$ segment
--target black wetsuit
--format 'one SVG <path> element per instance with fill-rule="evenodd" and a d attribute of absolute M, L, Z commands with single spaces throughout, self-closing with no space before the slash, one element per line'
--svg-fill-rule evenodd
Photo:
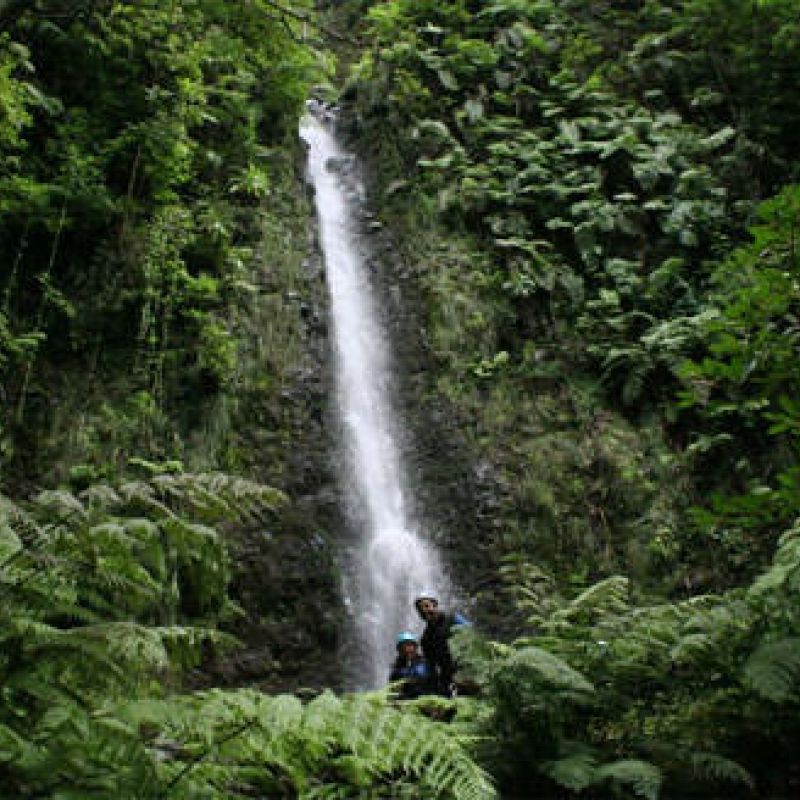
<path fill-rule="evenodd" d="M 422 651 L 431 671 L 436 693 L 450 697 L 452 693 L 453 678 L 456 668 L 449 646 L 448 641 L 451 629 L 455 625 L 467 624 L 466 620 L 458 613 L 450 614 L 438 611 L 433 618 L 427 621 L 426 626 L 421 638 Z"/>

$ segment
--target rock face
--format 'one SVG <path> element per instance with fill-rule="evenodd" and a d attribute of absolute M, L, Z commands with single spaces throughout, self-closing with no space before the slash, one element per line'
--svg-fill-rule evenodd
<path fill-rule="evenodd" d="M 265 269 L 259 336 L 271 339 L 253 363 L 257 376 L 238 392 L 233 446 L 246 462 L 246 471 L 255 478 L 284 491 L 290 501 L 275 512 L 264 528 L 231 531 L 229 539 L 233 564 L 232 597 L 242 610 L 226 627 L 244 645 L 231 653 L 213 654 L 196 674 L 197 685 L 255 685 L 272 692 L 343 686 L 340 654 L 345 624 L 340 561 L 344 527 L 335 479 L 333 424 L 330 406 L 332 379 L 329 354 L 326 294 L 322 261 L 303 179 L 303 164 L 298 160 L 293 190 L 297 196 L 286 198 L 281 225 L 265 232 Z"/>
<path fill-rule="evenodd" d="M 244 648 L 207 665 L 208 677 L 212 683 L 233 685 L 254 684 L 273 692 L 328 686 L 342 688 L 339 654 L 342 620 L 337 564 L 331 534 L 323 529 L 315 529 L 313 512 L 293 509 L 277 520 L 275 529 L 255 531 L 237 537 L 232 548 L 236 566 L 232 589 L 235 600 L 245 611 L 245 615 L 232 626 L 232 632 L 245 644 Z"/>

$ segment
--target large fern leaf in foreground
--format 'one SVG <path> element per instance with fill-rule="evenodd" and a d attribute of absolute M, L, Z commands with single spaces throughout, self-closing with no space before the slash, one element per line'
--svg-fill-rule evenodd
<path fill-rule="evenodd" d="M 174 705 L 151 705 L 150 714 L 138 719 L 160 729 L 157 742 L 179 742 L 172 757 L 161 762 L 162 781 L 171 788 L 171 797 L 243 797 L 252 792 L 265 792 L 274 797 L 423 797 L 457 800 L 490 800 L 496 795 L 488 775 L 468 756 L 467 741 L 448 726 L 419 715 L 411 708 L 400 710 L 386 704 L 383 695 L 354 695 L 338 698 L 327 691 L 303 706 L 293 695 L 270 697 L 253 690 L 226 692 L 215 690 L 176 700 Z"/>
<path fill-rule="evenodd" d="M 123 720 L 117 709 L 122 699 L 158 696 L 165 678 L 174 686 L 183 668 L 196 664 L 205 643 L 228 646 L 230 639 L 209 626 L 225 612 L 227 602 L 228 560 L 222 536 L 206 523 L 252 519 L 281 500 L 274 490 L 234 478 L 183 475 L 130 486 L 97 486 L 77 496 L 65 490 L 43 492 L 23 507 L 0 495 L 0 684 L 0 797 L 154 798 L 164 796 L 155 768 L 160 756 L 136 725 Z"/>

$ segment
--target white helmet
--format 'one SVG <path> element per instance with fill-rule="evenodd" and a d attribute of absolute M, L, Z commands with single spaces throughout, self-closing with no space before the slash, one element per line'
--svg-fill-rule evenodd
<path fill-rule="evenodd" d="M 415 597 L 414 604 L 416 607 L 423 599 L 431 600 L 438 605 L 438 598 L 436 592 L 429 589 L 425 589 L 418 592 Z"/>

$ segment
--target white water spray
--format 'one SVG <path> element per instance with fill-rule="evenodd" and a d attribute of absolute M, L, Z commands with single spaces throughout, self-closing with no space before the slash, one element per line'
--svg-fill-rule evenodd
<path fill-rule="evenodd" d="M 308 174 L 314 190 L 331 307 L 336 356 L 337 397 L 349 467 L 346 479 L 353 524 L 359 527 L 360 544 L 353 569 L 355 585 L 347 588 L 352 598 L 356 630 L 368 663 L 357 665 L 364 680 L 373 688 L 385 683 L 394 651 L 394 638 L 401 629 L 419 630 L 421 624 L 413 609 L 413 598 L 420 589 L 428 587 L 447 597 L 444 576 L 435 552 L 420 537 L 410 516 L 395 431 L 395 419 L 388 394 L 389 360 L 376 297 L 370 282 L 366 239 L 359 230 L 358 218 L 364 190 L 354 171 L 354 157 L 344 152 L 318 115 L 308 115 L 301 127 L 301 135 L 308 146 Z"/>

